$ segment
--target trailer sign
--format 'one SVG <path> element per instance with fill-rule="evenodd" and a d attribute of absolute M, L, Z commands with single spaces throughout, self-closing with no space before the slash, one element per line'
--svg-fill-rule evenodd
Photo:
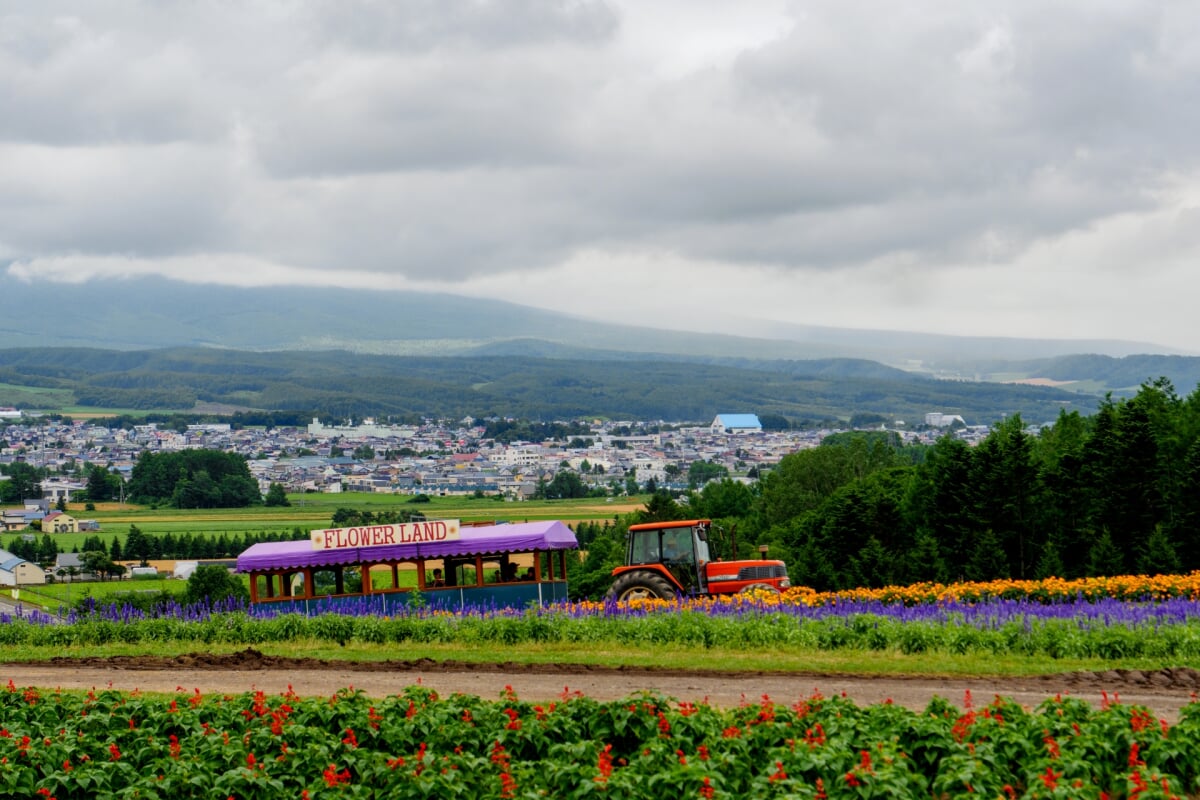
<path fill-rule="evenodd" d="M 320 551 L 355 548 L 410 544 L 443 542 L 460 539 L 460 520 L 431 520 L 427 521 L 315 530 L 310 531 L 312 549 Z"/>

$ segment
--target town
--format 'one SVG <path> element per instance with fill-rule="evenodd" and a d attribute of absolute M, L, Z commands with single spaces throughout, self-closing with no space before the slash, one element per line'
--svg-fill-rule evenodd
<path fill-rule="evenodd" d="M 85 474 L 93 464 L 127 478 L 141 453 L 199 449 L 219 450 L 243 455 L 264 496 L 275 483 L 292 493 L 372 492 L 438 496 L 471 495 L 518 501 L 533 497 L 561 472 L 576 474 L 588 494 L 616 496 L 663 488 L 683 491 L 716 476 L 749 482 L 789 453 L 816 446 L 827 436 L 843 429 L 765 430 L 755 414 L 718 414 L 709 425 L 626 421 L 593 421 L 564 440 L 500 442 L 487 438 L 483 421 L 466 419 L 453 423 L 430 420 L 419 426 L 387 425 L 366 418 L 357 424 L 332 425 L 315 418 L 306 427 L 238 428 L 229 423 L 191 424 L 181 431 L 151 423 L 126 429 L 107 427 L 97 422 L 10 416 L 0 435 L 0 472 L 7 473 L 15 462 L 44 470 L 40 496 L 22 506 L 2 509 L 4 531 L 24 530 L 37 519 L 44 530 L 70 532 L 89 530 L 88 521 L 67 516 L 57 522 L 45 518 L 86 490 Z M 973 442 L 986 435 L 987 427 L 961 426 L 961 418 L 934 412 L 916 430 L 894 429 L 904 441 L 929 443 L 950 431 Z"/>

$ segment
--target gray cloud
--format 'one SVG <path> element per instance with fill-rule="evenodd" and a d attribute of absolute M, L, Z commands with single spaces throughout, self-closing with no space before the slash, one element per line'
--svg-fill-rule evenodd
<path fill-rule="evenodd" d="M 240 265 L 269 264 L 330 276 L 349 269 L 445 288 L 506 285 L 502 276 L 559 275 L 583 253 L 669 253 L 681 280 L 696 263 L 738 275 L 761 265 L 780 273 L 864 275 L 909 286 L 917 269 L 932 283 L 942 271 L 1005 268 L 1027 278 L 1047 252 L 1096 253 L 1094 275 L 1113 275 L 1139 252 L 1151 252 L 1165 274 L 1198 246 L 1179 226 L 1193 217 L 1200 178 L 1200 7 L 1179 0 L 1140 6 L 1121 3 L 859 3 L 857 9 L 829 0 L 766 0 L 733 6 L 712 0 L 680 4 L 574 0 L 271 0 L 250 4 L 97 0 L 88 3 L 0 1 L 0 257 L 28 265 L 227 254 Z"/>

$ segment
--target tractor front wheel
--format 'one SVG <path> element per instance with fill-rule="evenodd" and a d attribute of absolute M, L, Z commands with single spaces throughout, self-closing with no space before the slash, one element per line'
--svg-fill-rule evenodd
<path fill-rule="evenodd" d="M 617 577 L 608 593 L 608 599 L 618 601 L 627 601 L 639 599 L 673 599 L 677 593 L 676 587 L 664 577 L 654 572 L 648 571 L 634 571 L 624 573 Z"/>

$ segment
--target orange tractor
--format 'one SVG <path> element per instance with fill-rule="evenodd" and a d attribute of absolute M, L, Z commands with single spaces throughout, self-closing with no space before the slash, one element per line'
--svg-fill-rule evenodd
<path fill-rule="evenodd" d="M 614 581 L 608 593 L 608 599 L 620 601 L 642 598 L 673 598 L 678 594 L 729 594 L 760 589 L 781 591 L 791 586 L 785 564 L 777 560 L 753 560 L 713 561 L 710 556 L 709 537 L 712 525 L 710 520 L 686 520 L 638 524 L 629 526 L 625 564 L 613 570 Z"/>

